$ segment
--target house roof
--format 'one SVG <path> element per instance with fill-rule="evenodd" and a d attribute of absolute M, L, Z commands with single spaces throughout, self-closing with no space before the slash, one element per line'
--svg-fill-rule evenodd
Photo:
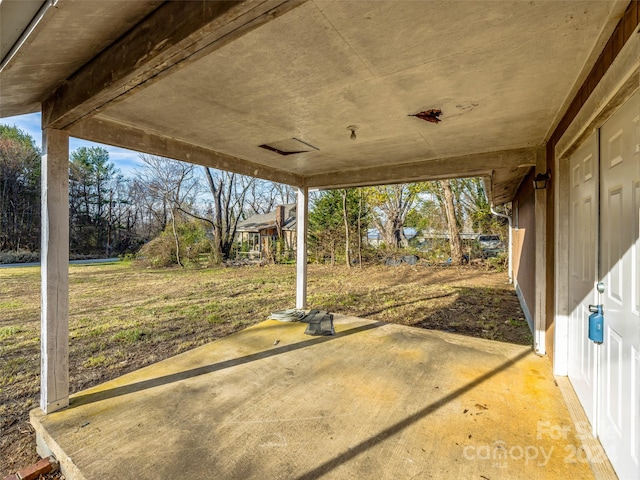
<path fill-rule="evenodd" d="M 276 209 L 266 214 L 254 215 L 238 223 L 237 230 L 239 232 L 243 232 L 258 233 L 263 230 L 276 228 Z M 296 221 L 296 204 L 284 204 L 285 210 L 283 230 L 295 230 L 297 222 Z"/>
<path fill-rule="evenodd" d="M 628 0 L 570 1 L 395 1 L 260 0 L 229 2 L 179 2 L 99 0 L 15 1 L 0 1 L 1 32 L 0 65 L 0 117 L 42 110 L 44 127 L 67 130 L 72 136 L 309 188 L 330 188 L 485 175 L 493 203 L 509 202 L 525 175 L 544 157 L 544 146 L 628 5 Z"/>

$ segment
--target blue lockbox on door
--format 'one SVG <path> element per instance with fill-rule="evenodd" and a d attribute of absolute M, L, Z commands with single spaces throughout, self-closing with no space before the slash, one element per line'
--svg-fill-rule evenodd
<path fill-rule="evenodd" d="M 603 309 L 602 305 L 590 305 L 589 309 L 592 312 L 589 317 L 589 339 L 598 344 L 603 343 L 603 324 L 604 322 Z"/>

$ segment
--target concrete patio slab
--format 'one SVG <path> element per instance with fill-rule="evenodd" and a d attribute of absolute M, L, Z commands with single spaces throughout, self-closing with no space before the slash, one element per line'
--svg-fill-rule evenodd
<path fill-rule="evenodd" d="M 548 359 L 535 356 L 530 348 L 356 318 L 336 315 L 336 337 L 311 337 L 304 335 L 305 324 L 269 321 L 76 394 L 69 408 L 45 416 L 38 408 L 30 413 L 42 453 L 53 452 L 69 479 L 124 479 L 217 478 L 221 479 L 410 478 L 521 479 L 593 478 L 580 438 L 553 377 Z"/>

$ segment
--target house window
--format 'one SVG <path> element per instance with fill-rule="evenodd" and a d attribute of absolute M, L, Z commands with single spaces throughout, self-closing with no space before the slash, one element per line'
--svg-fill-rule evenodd
<path fill-rule="evenodd" d="M 259 251 L 259 244 L 260 238 L 259 233 L 250 233 L 249 236 L 248 243 L 249 247 L 249 251 Z"/>

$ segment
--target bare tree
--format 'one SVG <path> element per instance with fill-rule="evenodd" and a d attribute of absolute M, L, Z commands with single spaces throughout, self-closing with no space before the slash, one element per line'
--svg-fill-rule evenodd
<path fill-rule="evenodd" d="M 250 180 L 251 183 L 245 197 L 248 211 L 253 214 L 264 214 L 273 211 L 278 205 L 282 205 L 294 203 L 296 198 L 296 193 L 293 187 L 287 185 L 264 180 L 255 179 L 250 177 L 244 177 L 240 176 L 243 184 Z"/>
<path fill-rule="evenodd" d="M 381 234 L 384 241 L 388 246 L 395 247 L 404 247 L 408 246 L 408 241 L 404 233 L 404 225 L 407 215 L 413 206 L 418 193 L 422 190 L 422 184 L 398 184 L 375 187 L 371 187 L 367 189 L 367 198 L 374 211 L 373 220 L 376 226 Z"/>
<path fill-rule="evenodd" d="M 175 243 L 177 264 L 182 267 L 180 256 L 180 242 L 176 226 L 176 218 L 179 212 L 189 212 L 197 194 L 199 185 L 194 173 L 196 169 L 194 165 L 162 157 L 142 154 L 140 157 L 145 166 L 138 174 L 137 179 L 144 187 L 153 200 L 153 204 L 162 208 L 169 216 Z"/>
<path fill-rule="evenodd" d="M 228 172 L 220 171 L 213 173 L 210 168 L 204 167 L 205 175 L 213 201 L 213 208 L 210 214 L 213 219 L 208 221 L 213 225 L 215 252 L 217 261 L 228 258 L 230 255 L 238 223 L 243 216 L 246 196 L 254 184 L 255 179 Z"/>
<path fill-rule="evenodd" d="M 167 205 L 163 198 L 156 197 L 151 190 L 148 184 L 141 180 L 140 175 L 132 179 L 128 195 L 133 199 L 133 211 L 132 213 L 136 220 L 134 221 L 141 223 L 142 235 L 146 238 L 152 238 L 156 236 L 165 229 L 168 223 L 169 215 Z"/>
<path fill-rule="evenodd" d="M 443 192 L 445 213 L 446 213 L 451 251 L 451 260 L 453 264 L 461 264 L 463 260 L 462 248 L 457 221 L 453 196 L 450 180 L 441 180 L 440 182 Z"/>

